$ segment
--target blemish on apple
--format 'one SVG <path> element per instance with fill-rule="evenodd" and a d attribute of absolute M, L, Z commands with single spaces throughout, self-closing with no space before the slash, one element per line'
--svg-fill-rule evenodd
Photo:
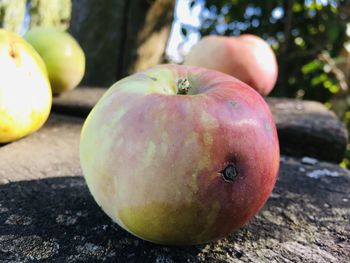
<path fill-rule="evenodd" d="M 199 192 L 198 191 L 197 177 L 197 173 L 194 173 L 191 175 L 192 179 L 193 180 L 191 180 L 189 185 L 193 193 Z"/>
<path fill-rule="evenodd" d="M 229 103 L 233 108 L 237 108 L 239 105 L 239 103 L 238 102 L 234 100 L 230 100 Z"/>
<path fill-rule="evenodd" d="M 208 132 L 204 133 L 204 144 L 207 145 L 207 146 L 212 144 L 213 142 L 213 137 L 209 134 L 211 133 Z"/>
<path fill-rule="evenodd" d="M 204 125 L 208 127 L 209 128 L 215 128 L 219 127 L 219 125 L 217 119 L 215 118 L 211 115 L 205 111 L 204 110 L 201 114 L 201 121 L 203 124 Z"/>
<path fill-rule="evenodd" d="M 265 121 L 264 126 L 266 130 L 269 134 L 272 133 L 272 128 L 270 124 L 271 123 L 266 122 Z"/>
<path fill-rule="evenodd" d="M 151 164 L 156 153 L 156 146 L 154 142 L 150 141 L 148 144 L 147 149 L 145 153 L 145 159 L 144 159 L 146 166 L 151 165 Z"/>
<path fill-rule="evenodd" d="M 238 176 L 238 172 L 234 164 L 232 163 L 231 163 L 227 165 L 220 173 L 225 181 L 225 182 L 232 183 L 237 176 Z"/>
<path fill-rule="evenodd" d="M 166 155 L 168 151 L 168 147 L 167 143 L 163 142 L 162 142 L 160 146 L 161 152 L 162 155 L 165 156 L 166 156 Z"/>

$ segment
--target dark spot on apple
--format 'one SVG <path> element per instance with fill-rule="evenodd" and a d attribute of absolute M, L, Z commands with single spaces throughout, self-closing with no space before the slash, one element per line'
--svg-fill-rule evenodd
<path fill-rule="evenodd" d="M 264 125 L 265 128 L 268 133 L 271 133 L 272 132 L 272 128 L 270 124 L 271 123 L 265 122 Z"/>
<path fill-rule="evenodd" d="M 11 49 L 9 53 L 10 53 L 10 55 L 12 58 L 16 58 L 17 56 L 13 49 Z"/>
<path fill-rule="evenodd" d="M 229 103 L 232 107 L 237 108 L 238 106 L 238 102 L 233 100 L 230 100 Z"/>
<path fill-rule="evenodd" d="M 153 77 L 149 77 L 151 80 L 156 81 L 157 81 L 157 78 Z"/>
<path fill-rule="evenodd" d="M 225 181 L 230 183 L 234 181 L 234 179 L 238 176 L 238 172 L 234 164 L 230 163 L 221 171 L 220 172 L 220 173 Z"/>
<path fill-rule="evenodd" d="M 19 64 L 20 60 L 20 56 L 19 51 L 15 44 L 11 42 L 8 44 L 10 45 L 9 50 L 9 54 L 13 59 L 17 65 Z"/>

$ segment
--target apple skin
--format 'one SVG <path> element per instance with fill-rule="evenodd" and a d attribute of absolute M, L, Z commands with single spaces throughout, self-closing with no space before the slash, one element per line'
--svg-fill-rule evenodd
<path fill-rule="evenodd" d="M 82 49 L 76 40 L 68 33 L 59 29 L 50 27 L 35 27 L 27 32 L 24 37 L 36 50 L 44 60 L 48 72 L 53 94 L 58 95 L 62 93 L 75 88 L 81 81 L 85 72 L 85 55 Z"/>
<path fill-rule="evenodd" d="M 217 36 L 207 36 L 202 38 L 190 51 L 185 59 L 184 64 L 208 68 L 209 69 L 217 70 L 235 77 L 244 82 L 256 90 L 264 96 L 270 93 L 276 83 L 278 75 L 278 66 L 275 54 L 271 48 L 264 40 L 257 36 L 248 34 L 244 34 L 237 37 Z"/>
<path fill-rule="evenodd" d="M 215 71 L 195 67 L 175 65 L 161 65 L 127 77 L 117 82 L 106 92 L 93 109 L 86 120 L 82 129 L 80 145 L 80 160 L 87 185 L 96 202 L 108 216 L 129 232 L 141 238 L 158 244 L 179 245 L 199 244 L 224 237 L 244 224 L 257 213 L 267 200 L 275 184 L 279 166 L 279 144 L 275 125 L 268 107 L 263 98 L 254 90 L 242 82 L 228 75 Z M 191 86 L 188 95 L 177 95 L 176 83 L 179 79 L 187 79 Z M 229 182 L 224 179 L 221 171 L 230 165 L 235 167 L 239 175 Z"/>
<path fill-rule="evenodd" d="M 52 101 L 51 89 L 44 63 L 39 55 L 26 41 L 16 34 L 0 29 L 0 67 L 1 71 L 0 84 L 0 144 L 7 143 L 21 138 L 32 133 L 37 130 L 44 124 L 48 117 L 50 112 Z"/>

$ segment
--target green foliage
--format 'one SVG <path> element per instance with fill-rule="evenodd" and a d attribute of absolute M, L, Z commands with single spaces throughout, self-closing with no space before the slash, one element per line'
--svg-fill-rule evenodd
<path fill-rule="evenodd" d="M 64 29 L 68 29 L 70 20 L 72 5 L 72 0 L 4 0 L 0 0 L 0 23 L 1 27 L 13 32 L 22 33 L 26 26 L 25 15 L 27 10 L 30 20 L 29 28 L 41 25 L 44 26 L 51 26 L 58 27 Z"/>
<path fill-rule="evenodd" d="M 34 27 L 39 25 L 44 26 L 51 26 L 58 27 L 64 29 L 68 29 L 70 20 L 72 5 L 71 0 L 49 0 L 51 1 L 43 0 L 31 0 L 30 9 L 31 20 L 30 27 Z"/>
<path fill-rule="evenodd" d="M 25 11 L 26 0 L 0 0 L 0 23 L 1 27 L 7 29 L 7 30 L 19 33 L 21 29 L 22 25 L 24 19 Z"/>

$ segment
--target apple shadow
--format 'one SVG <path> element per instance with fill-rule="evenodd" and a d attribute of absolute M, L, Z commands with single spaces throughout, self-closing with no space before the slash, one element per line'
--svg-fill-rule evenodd
<path fill-rule="evenodd" d="M 10 143 L 0 143 L 0 148 L 9 144 Z"/>
<path fill-rule="evenodd" d="M 158 245 L 136 238 L 111 221 L 97 205 L 90 194 L 82 177 L 71 177 L 68 176 L 28 181 L 12 182 L 0 186 L 0 260 L 12 260 L 27 261 L 33 258 L 50 262 L 155 262 L 158 257 L 170 257 L 175 261 L 183 262 L 190 258 L 195 258 L 203 246 L 177 247 L 169 247 Z"/>
<path fill-rule="evenodd" d="M 83 178 L 67 176 L 27 181 L 11 182 L 0 186 L 0 262 L 14 261 L 25 262 L 34 260 L 42 262 L 197 262 L 204 260 L 208 262 L 224 262 L 223 258 L 249 258 L 260 250 L 272 249 L 277 253 L 287 253 L 280 244 L 298 241 L 298 236 L 310 234 L 310 238 L 314 238 L 314 229 L 319 229 L 318 235 L 328 235 L 328 239 L 338 238 L 337 242 L 346 242 L 339 239 L 343 229 L 348 223 L 345 218 L 339 218 L 333 211 L 350 211 L 348 203 L 343 201 L 350 196 L 350 173 L 335 177 L 324 177 L 317 179 L 306 176 L 301 170 L 312 171 L 324 171 L 332 169 L 342 175 L 344 171 L 334 165 L 322 164 L 307 167 L 294 158 L 284 158 L 281 163 L 280 175 L 273 193 L 265 206 L 249 224 L 226 238 L 209 244 L 183 247 L 175 247 L 156 245 L 133 236 L 111 221 L 97 205 L 90 194 Z M 324 238 L 319 240 L 321 246 L 327 247 L 328 240 Z M 333 229 L 334 237 L 326 231 L 321 229 Z M 275 240 L 271 249 L 271 240 Z"/>

